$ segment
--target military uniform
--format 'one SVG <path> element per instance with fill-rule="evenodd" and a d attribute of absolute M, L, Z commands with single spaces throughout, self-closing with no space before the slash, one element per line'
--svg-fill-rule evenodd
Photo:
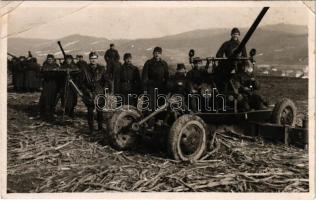
<path fill-rule="evenodd" d="M 200 99 L 203 99 L 202 92 L 201 94 L 202 86 L 204 86 L 209 81 L 208 79 L 208 75 L 207 71 L 203 69 L 199 69 L 198 66 L 194 66 L 194 68 L 189 71 L 186 76 L 187 79 L 190 85 L 190 93 L 191 93 L 200 97 Z M 191 110 L 195 112 L 199 111 L 199 107 L 198 103 L 199 103 L 196 98 L 192 97 L 189 102 Z"/>
<path fill-rule="evenodd" d="M 82 60 L 80 62 L 79 60 L 76 64 L 78 69 L 80 69 L 80 70 L 88 65 L 88 63 L 86 61 Z"/>
<path fill-rule="evenodd" d="M 118 92 L 119 89 L 118 86 L 119 77 L 116 75 L 118 75 L 120 70 L 121 64 L 119 61 L 120 60 L 120 56 L 117 50 L 113 48 L 109 48 L 105 53 L 104 58 L 107 64 L 107 73 L 112 81 L 113 85 L 114 92 Z M 113 44 L 109 45 L 112 46 L 113 46 Z"/>
<path fill-rule="evenodd" d="M 240 72 L 235 75 L 234 75 L 232 79 L 236 88 L 237 88 L 239 93 L 241 94 L 243 98 L 238 102 L 238 110 L 241 111 L 247 111 L 251 109 L 259 110 L 264 109 L 266 109 L 266 103 L 258 92 L 259 88 L 259 82 L 255 80 L 253 76 L 250 75 L 245 72 Z"/>
<path fill-rule="evenodd" d="M 20 57 L 19 61 L 17 62 L 15 67 L 16 71 L 15 87 L 17 91 L 21 91 L 25 90 L 25 82 L 26 62 L 25 57 Z"/>
<path fill-rule="evenodd" d="M 100 94 L 105 94 L 105 88 L 110 88 L 110 85 L 109 78 L 105 70 L 105 67 L 98 64 L 94 65 L 90 64 L 88 66 L 82 69 L 79 77 L 78 81 L 80 81 L 79 86 L 81 89 L 83 93 L 84 97 L 84 102 L 87 108 L 87 116 L 89 128 L 91 133 L 93 133 L 94 127 L 94 110 L 96 106 L 94 101 L 96 96 Z M 100 131 L 103 127 L 102 128 L 103 119 L 103 114 L 102 110 L 97 109 L 96 108 L 98 127 Z M 103 97 L 99 103 L 100 106 L 104 106 Z"/>
<path fill-rule="evenodd" d="M 143 68 L 142 77 L 142 81 L 144 86 L 144 90 L 147 91 L 151 99 L 150 104 L 150 109 L 155 109 L 156 99 L 154 99 L 154 96 L 155 88 L 157 88 L 159 94 L 165 94 L 167 93 L 166 89 L 166 84 L 169 78 L 169 76 L 168 63 L 161 59 L 157 60 L 154 58 L 151 59 L 146 61 Z M 158 102 L 158 103 L 160 107 L 162 102 Z"/>
<path fill-rule="evenodd" d="M 245 67 L 249 63 L 246 61 L 239 61 L 223 60 L 218 63 L 218 67 L 214 68 L 214 72 L 216 75 L 214 78 L 219 90 L 224 90 L 225 86 L 229 80 L 232 76 L 232 72 L 233 70 L 238 71 L 243 71 Z M 230 58 L 233 54 L 233 53 L 238 47 L 240 43 L 240 42 L 237 38 L 235 41 L 232 37 L 231 39 L 223 43 L 216 54 L 217 59 L 218 58 Z M 237 57 L 247 57 L 247 54 L 246 47 L 244 47 L 241 52 Z M 233 28 L 231 32 L 231 35 L 237 33 L 240 35 L 238 28 Z"/>
<path fill-rule="evenodd" d="M 190 84 L 186 76 L 186 70 L 184 64 L 178 64 L 177 66 L 177 70 L 174 76 L 169 79 L 168 84 L 168 91 L 169 91 L 174 94 L 179 94 L 185 96 L 190 93 Z"/>
<path fill-rule="evenodd" d="M 238 40 L 234 41 L 236 40 L 231 39 L 231 40 L 224 42 L 221 46 L 216 54 L 216 57 L 221 58 L 225 57 L 228 58 L 231 56 L 234 51 L 235 50 L 236 50 L 240 43 L 240 41 Z M 243 48 L 241 53 L 240 56 L 243 57 L 247 57 L 247 53 L 246 48 Z"/>
<path fill-rule="evenodd" d="M 42 71 L 41 69 L 43 80 L 43 87 L 40 98 L 39 105 L 40 109 L 40 113 L 42 117 L 52 117 L 55 111 L 55 107 L 57 102 L 58 87 L 56 79 L 56 75 L 52 73 L 51 72 L 59 67 L 57 63 L 50 64 L 45 61 L 43 64 Z"/>
<path fill-rule="evenodd" d="M 10 60 L 10 65 L 12 76 L 12 83 L 15 91 L 16 90 L 17 90 L 16 84 L 17 80 L 16 82 L 17 78 L 17 74 L 18 70 L 17 69 L 19 65 L 19 60 L 16 58 L 12 58 L 11 62 Z"/>
<path fill-rule="evenodd" d="M 126 105 L 129 103 L 132 105 L 136 106 L 137 104 L 137 98 L 131 96 L 128 103 L 128 94 L 134 94 L 138 95 L 140 92 L 140 74 L 138 68 L 132 64 L 125 63 L 121 66 L 119 74 L 119 82 L 118 80 L 119 88 L 119 94 L 121 94 L 124 98 L 124 105 Z"/>
<path fill-rule="evenodd" d="M 26 90 L 32 92 L 39 89 L 41 86 L 41 81 L 39 73 L 41 68 L 39 64 L 37 62 L 36 58 L 31 58 L 27 60 L 26 64 L 25 81 L 25 86 Z"/>
<path fill-rule="evenodd" d="M 115 49 L 110 49 L 112 48 L 108 49 L 105 53 L 104 58 L 107 62 L 109 61 L 113 61 L 118 62 L 120 58 L 118 51 Z"/>

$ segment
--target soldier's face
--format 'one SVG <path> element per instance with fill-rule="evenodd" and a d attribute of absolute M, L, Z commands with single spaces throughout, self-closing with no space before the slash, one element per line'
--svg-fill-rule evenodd
<path fill-rule="evenodd" d="M 53 59 L 52 58 L 48 58 L 47 61 L 48 64 L 53 64 Z"/>
<path fill-rule="evenodd" d="M 239 41 L 240 34 L 239 33 L 235 33 L 231 35 L 233 40 L 237 41 L 238 39 Z"/>
<path fill-rule="evenodd" d="M 132 58 L 128 57 L 130 58 L 126 58 L 125 61 L 124 59 L 125 63 L 130 64 L 132 63 Z"/>
<path fill-rule="evenodd" d="M 90 63 L 94 65 L 97 64 L 97 58 L 90 58 Z"/>
<path fill-rule="evenodd" d="M 156 50 L 153 54 L 155 59 L 158 60 L 161 58 L 161 53 L 157 51 Z"/>
<path fill-rule="evenodd" d="M 72 59 L 66 59 L 66 63 L 69 64 L 73 63 L 72 62 Z"/>

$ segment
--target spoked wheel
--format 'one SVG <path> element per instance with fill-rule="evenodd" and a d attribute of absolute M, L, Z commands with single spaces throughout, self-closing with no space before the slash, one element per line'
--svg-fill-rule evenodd
<path fill-rule="evenodd" d="M 200 117 L 192 115 L 183 115 L 176 120 L 172 126 L 170 130 L 168 141 L 168 146 L 170 153 L 174 159 L 186 161 L 191 160 L 198 160 L 202 156 L 205 151 L 207 143 L 207 127 L 203 120 Z"/>
<path fill-rule="evenodd" d="M 131 130 L 131 127 L 132 123 L 139 119 L 141 115 L 134 106 L 123 106 L 121 110 L 113 114 L 109 124 L 109 134 L 111 142 L 111 143 L 114 147 L 115 148 L 119 150 L 124 150 L 129 149 L 137 144 L 137 137 L 136 133 Z"/>
<path fill-rule="evenodd" d="M 287 125 L 294 126 L 296 121 L 297 108 L 292 100 L 286 98 L 284 99 L 283 99 L 275 105 L 272 115 L 272 119 L 274 123 L 281 125 Z"/>

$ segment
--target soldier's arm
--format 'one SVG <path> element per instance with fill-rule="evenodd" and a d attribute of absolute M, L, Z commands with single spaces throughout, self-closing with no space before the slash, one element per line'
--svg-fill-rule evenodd
<path fill-rule="evenodd" d="M 169 72 L 168 65 L 166 62 L 164 64 L 165 68 L 164 72 L 165 70 L 164 75 L 165 82 L 168 81 L 169 77 Z"/>
<path fill-rule="evenodd" d="M 108 92 L 112 93 L 112 89 L 111 84 L 112 86 L 111 81 L 109 75 L 105 70 L 102 74 L 101 81 L 101 85 L 103 88 L 107 88 L 108 90 Z"/>
<path fill-rule="evenodd" d="M 117 50 L 115 52 L 115 57 L 116 61 L 119 61 L 120 60 L 120 56 Z"/>
<path fill-rule="evenodd" d="M 140 73 L 137 67 L 135 67 L 134 73 L 135 81 L 136 93 L 139 94 L 141 90 L 141 84 Z"/>
<path fill-rule="evenodd" d="M 144 88 L 145 91 L 147 89 L 148 75 L 148 66 L 149 68 L 148 60 L 144 65 L 142 72 L 142 81 Z"/>
<path fill-rule="evenodd" d="M 226 42 L 224 43 L 223 43 L 219 49 L 216 54 L 216 57 L 220 58 L 224 57 L 225 50 L 226 46 Z"/>

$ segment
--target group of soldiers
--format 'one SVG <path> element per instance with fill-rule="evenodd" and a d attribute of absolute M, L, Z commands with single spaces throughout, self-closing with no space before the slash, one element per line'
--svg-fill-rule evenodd
<path fill-rule="evenodd" d="M 146 61 L 141 74 L 137 67 L 133 65 L 131 53 L 125 53 L 123 57 L 123 65 L 120 61 L 120 56 L 114 45 L 110 43 L 110 47 L 105 53 L 104 58 L 106 62 L 106 67 L 98 63 L 98 54 L 94 52 L 89 53 L 89 63 L 85 62 L 82 56 L 78 56 L 76 63 L 71 55 L 66 55 L 63 63 L 59 67 L 53 55 L 49 54 L 46 60 L 43 64 L 42 71 L 48 71 L 52 72 L 56 69 L 62 69 L 69 70 L 72 78 L 82 93 L 82 99 L 87 108 L 87 117 L 90 133 L 93 134 L 97 131 L 103 130 L 103 115 L 102 110 L 96 109 L 95 98 L 97 95 L 104 94 L 105 88 L 112 93 L 119 94 L 125 97 L 123 104 L 137 105 L 137 98 L 132 99 L 126 97 L 130 94 L 136 94 L 146 93 L 151 96 L 154 95 L 155 89 L 158 89 L 159 93 L 164 94 L 170 92 L 186 94 L 195 90 L 200 90 L 203 83 L 208 83 L 210 72 L 205 68 L 201 69 L 198 64 L 194 64 L 192 69 L 188 72 L 184 64 L 178 64 L 175 75 L 172 78 L 169 74 L 169 70 L 167 62 L 162 59 L 162 47 L 155 47 L 153 51 L 153 57 Z M 58 77 L 52 73 L 43 73 L 43 88 L 39 103 L 42 116 L 54 116 L 56 104 L 60 98 L 66 115 L 73 117 L 77 103 L 77 92 L 73 86 L 65 90 L 66 79 L 66 75 Z M 230 55 L 239 44 L 240 31 L 235 27 L 231 33 L 231 39 L 223 44 L 217 52 L 217 57 L 229 57 Z M 263 108 L 264 104 L 259 95 L 245 95 L 246 99 L 240 106 L 243 107 L 239 110 L 259 109 Z M 236 71 L 241 73 L 236 73 L 240 84 L 246 86 L 251 79 L 245 72 L 246 63 L 239 65 L 241 69 Z M 98 130 L 94 126 L 94 113 L 96 110 L 97 116 Z M 242 52 L 242 57 L 247 57 L 246 48 Z M 215 82 L 220 86 L 224 79 Z M 105 102 L 100 103 L 105 105 Z"/>
<path fill-rule="evenodd" d="M 32 56 L 31 52 L 30 51 L 28 57 L 23 56 L 17 57 L 13 55 L 11 55 L 12 59 L 8 60 L 8 67 L 9 71 L 12 75 L 12 83 L 14 91 L 21 92 L 32 92 L 37 91 L 40 89 L 41 85 L 40 72 L 41 68 L 39 64 L 38 65 L 37 60 L 36 58 Z"/>

